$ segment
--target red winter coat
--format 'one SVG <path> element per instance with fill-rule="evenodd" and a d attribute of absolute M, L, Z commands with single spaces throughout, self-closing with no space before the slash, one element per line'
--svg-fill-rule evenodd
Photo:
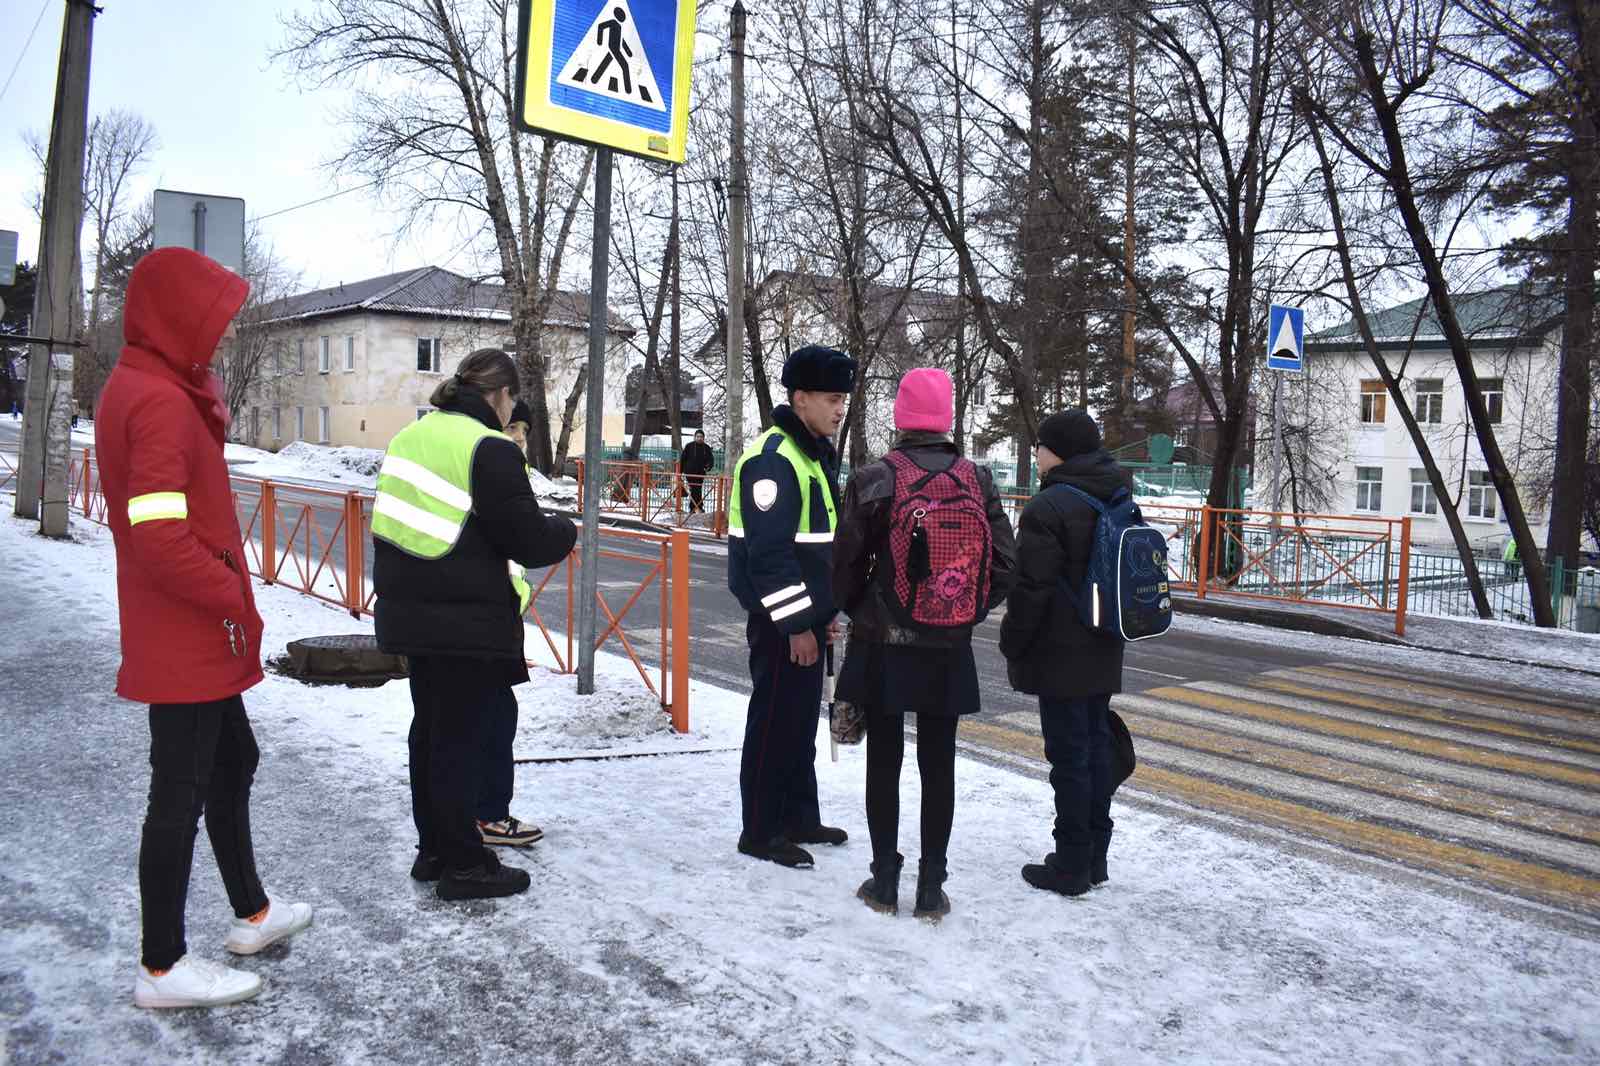
<path fill-rule="evenodd" d="M 143 703 L 199 703 L 234 696 L 262 680 L 260 653 L 262 624 L 254 603 L 222 448 L 228 419 L 219 381 L 209 369 L 217 344 L 249 293 L 247 283 L 211 260 L 187 249 L 165 248 L 144 256 L 132 272 L 125 303 L 125 347 L 99 399 L 96 422 L 96 455 L 116 550 L 122 654 L 117 693 Z"/>

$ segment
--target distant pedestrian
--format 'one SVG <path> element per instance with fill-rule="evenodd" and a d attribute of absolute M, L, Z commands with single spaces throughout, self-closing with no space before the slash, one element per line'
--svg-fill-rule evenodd
<path fill-rule="evenodd" d="M 737 846 L 740 853 L 789 867 L 812 867 L 814 857 L 799 844 L 844 844 L 846 831 L 822 824 L 815 771 L 815 746 L 824 677 L 823 650 L 837 632 L 831 586 L 831 556 L 837 520 L 838 461 L 831 438 L 841 425 L 855 380 L 856 362 L 840 350 L 809 345 L 794 352 L 784 363 L 781 379 L 790 401 L 773 409 L 774 424 L 751 443 L 734 467 L 729 516 L 729 587 L 748 614 L 746 631 L 752 684 L 740 772 L 742 830 Z"/>
<path fill-rule="evenodd" d="M 1113 828 L 1109 802 L 1115 786 L 1109 719 L 1111 695 L 1122 690 L 1123 639 L 1086 628 L 1067 590 L 1081 587 L 1090 558 L 1098 513 L 1067 486 L 1107 502 L 1128 484 L 1123 470 L 1102 446 L 1099 428 L 1084 410 L 1071 410 L 1052 415 L 1040 424 L 1035 452 L 1041 479 L 1040 489 L 1024 508 L 1018 529 L 1016 579 L 1001 628 L 1000 646 L 1013 688 L 1038 697 L 1042 732 L 1055 800 L 1055 849 L 1040 863 L 1023 866 L 1022 875 L 1030 885 L 1074 897 L 1107 880 L 1107 856 Z"/>
<path fill-rule="evenodd" d="M 408 742 L 413 814 L 419 840 L 412 878 L 437 882 L 438 897 L 453 900 L 511 895 L 528 889 L 527 872 L 502 865 L 487 847 L 474 817 L 490 730 L 505 721 L 505 698 L 511 686 L 527 681 L 518 573 L 510 566 L 543 567 L 565 558 L 575 542 L 576 529 L 568 519 L 543 514 L 532 491 L 522 456 L 501 430 L 511 418 L 519 383 L 514 360 L 499 349 L 481 349 L 464 358 L 458 371 L 435 388 L 430 401 L 438 409 L 403 429 L 392 439 L 380 471 L 373 511 L 376 640 L 384 651 L 408 656 L 414 715 Z"/>
<path fill-rule="evenodd" d="M 704 430 L 697 430 L 692 441 L 683 447 L 680 457 L 680 469 L 685 478 L 690 496 L 690 513 L 705 512 L 703 496 L 705 476 L 712 470 L 715 464 L 714 452 L 706 442 Z"/>
<path fill-rule="evenodd" d="M 872 909 L 896 914 L 902 856 L 898 853 L 899 779 L 903 759 L 905 716 L 916 714 L 917 758 L 922 787 L 921 847 L 914 914 L 935 921 L 951 909 L 942 887 L 947 877 L 947 851 L 954 816 L 956 735 L 960 716 L 980 711 L 980 692 L 971 642 L 972 628 L 1006 597 L 1016 557 L 1012 531 L 990 473 L 962 457 L 949 435 L 953 420 L 952 381 L 944 370 L 920 367 L 904 375 L 893 411 L 898 436 L 889 455 L 855 473 L 845 491 L 833 562 L 834 602 L 850 615 L 849 645 L 835 697 L 858 706 L 866 713 L 866 811 L 873 852 L 870 877 L 856 893 Z"/>
<path fill-rule="evenodd" d="M 1513 581 L 1520 580 L 1521 574 L 1521 564 L 1515 536 L 1508 536 L 1502 551 L 1503 570 L 1506 578 Z"/>
<path fill-rule="evenodd" d="M 261 681 L 262 622 L 256 610 L 223 452 L 228 417 L 219 378 L 209 369 L 219 341 L 235 336 L 234 319 L 246 299 L 248 283 L 199 253 L 168 247 L 143 256 L 131 274 L 124 307 L 125 345 L 103 391 L 96 430 L 96 455 L 116 552 L 122 653 L 116 691 L 125 698 L 149 704 L 151 781 L 139 855 L 142 946 L 133 999 L 141 1007 L 212 1006 L 251 998 L 262 988 L 260 976 L 194 957 L 185 940 L 186 898 L 198 821 L 202 814 L 234 917 L 223 947 L 236 954 L 252 954 L 305 928 L 313 920 L 310 906 L 273 899 L 262 889 L 253 854 L 249 800 L 260 753 L 240 694 Z"/>

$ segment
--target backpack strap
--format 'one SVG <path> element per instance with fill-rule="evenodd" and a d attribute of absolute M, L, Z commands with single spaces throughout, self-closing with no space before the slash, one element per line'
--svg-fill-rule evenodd
<path fill-rule="evenodd" d="M 1057 486 L 1073 494 L 1085 502 L 1099 515 L 1104 515 L 1107 509 L 1107 504 L 1086 491 L 1071 485 L 1059 482 Z M 1126 493 L 1125 489 L 1119 491 L 1119 496 Z M 1112 503 L 1118 502 L 1114 496 Z"/>

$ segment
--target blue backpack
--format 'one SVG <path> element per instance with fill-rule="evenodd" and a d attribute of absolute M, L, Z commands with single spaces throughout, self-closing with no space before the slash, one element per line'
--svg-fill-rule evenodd
<path fill-rule="evenodd" d="M 1107 503 L 1073 486 L 1059 485 L 1092 506 L 1097 515 L 1083 586 L 1075 590 L 1063 582 L 1085 628 L 1131 642 L 1165 634 L 1172 624 L 1172 607 L 1168 580 L 1166 540 L 1162 533 L 1146 524 L 1130 492 L 1123 488 Z"/>

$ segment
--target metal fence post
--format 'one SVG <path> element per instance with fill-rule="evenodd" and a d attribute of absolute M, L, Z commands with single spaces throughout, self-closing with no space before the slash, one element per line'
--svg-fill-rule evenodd
<path fill-rule="evenodd" d="M 345 511 L 346 557 L 346 606 L 354 618 L 360 617 L 363 604 L 365 584 L 363 510 L 360 495 L 355 490 L 346 493 Z"/>
<path fill-rule="evenodd" d="M 1411 516 L 1404 516 L 1401 521 L 1400 571 L 1398 581 L 1395 630 L 1397 636 L 1403 637 L 1405 633 L 1406 612 L 1408 604 L 1411 528 Z"/>
<path fill-rule="evenodd" d="M 670 534 L 671 550 L 671 585 L 672 607 L 671 630 L 671 682 L 672 686 L 671 713 L 673 729 L 681 734 L 689 730 L 689 663 L 690 619 L 689 534 L 682 529 Z"/>
<path fill-rule="evenodd" d="M 269 481 L 263 481 L 260 489 L 258 518 L 261 523 L 261 578 L 265 584 L 271 585 L 275 582 L 277 567 L 276 540 L 276 493 L 274 484 Z"/>
<path fill-rule="evenodd" d="M 1557 556 L 1552 562 L 1550 570 L 1551 590 L 1551 605 L 1556 627 L 1561 628 L 1561 622 L 1564 592 L 1565 565 L 1563 557 Z"/>

